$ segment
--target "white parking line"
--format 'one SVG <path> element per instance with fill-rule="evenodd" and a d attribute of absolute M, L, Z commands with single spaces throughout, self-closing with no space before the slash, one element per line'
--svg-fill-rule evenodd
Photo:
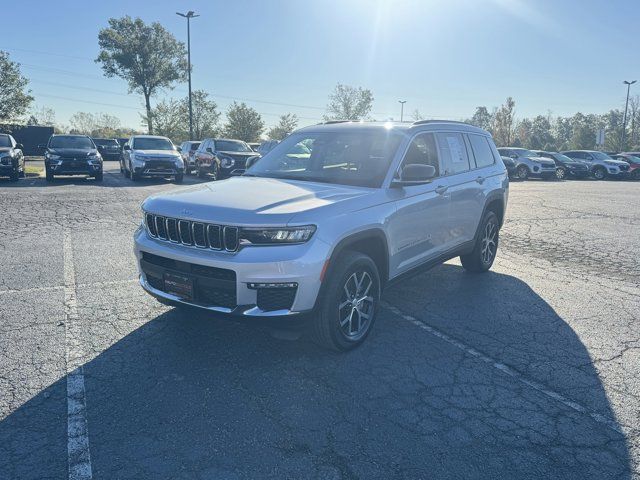
<path fill-rule="evenodd" d="M 64 286 L 49 286 L 47 287 L 37 287 L 21 289 L 14 289 L 0 290 L 0 295 L 9 294 L 25 293 L 29 293 L 47 291 L 61 290 L 65 288 Z M 132 283 L 138 283 L 138 279 L 129 279 L 127 280 L 103 281 L 96 282 L 92 282 L 76 284 L 76 288 L 90 287 L 95 286 L 104 286 L 125 284 Z"/>
<path fill-rule="evenodd" d="M 70 230 L 66 226 L 66 218 L 63 233 L 64 284 L 65 328 L 66 369 L 67 377 L 67 439 L 68 461 L 68 479 L 73 480 L 87 480 L 92 478 L 92 473 L 86 412 L 86 400 L 83 368 L 84 352 L 82 347 L 81 332 L 77 304 L 77 287 L 75 279 L 75 271 Z"/>
<path fill-rule="evenodd" d="M 615 420 L 607 417 L 596 412 L 591 411 L 579 403 L 574 401 L 538 382 L 527 378 L 519 372 L 508 366 L 486 355 L 424 322 L 410 315 L 405 314 L 396 307 L 385 302 L 382 302 L 382 306 L 401 318 L 409 322 L 436 337 L 452 345 L 470 355 L 477 358 L 495 369 L 521 383 L 559 402 L 575 411 L 587 415 L 597 422 L 604 425 L 618 433 L 624 434 L 622 429 Z"/>

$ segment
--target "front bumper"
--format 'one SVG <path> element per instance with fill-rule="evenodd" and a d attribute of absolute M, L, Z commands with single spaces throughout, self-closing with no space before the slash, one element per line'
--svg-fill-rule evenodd
<path fill-rule="evenodd" d="M 540 167 L 534 166 L 532 169 L 532 175 L 535 176 L 544 177 L 548 177 L 555 176 L 556 174 L 556 168 L 555 166 L 551 167 L 544 166 Z"/>
<path fill-rule="evenodd" d="M 134 250 L 137 260 L 141 285 L 145 291 L 162 301 L 186 304 L 221 313 L 245 317 L 281 317 L 296 316 L 313 311 L 321 284 L 320 275 L 330 252 L 330 246 L 317 238 L 313 238 L 305 244 L 280 246 L 245 247 L 237 252 L 229 252 L 176 244 L 151 238 L 141 226 L 134 235 Z M 191 273 L 195 293 L 200 288 L 212 288 L 203 295 L 195 294 L 189 299 L 166 290 L 166 284 L 162 284 L 163 275 L 175 273 L 174 268 L 178 268 L 183 272 L 201 272 L 205 269 L 230 271 L 234 274 L 224 280 L 216 279 L 209 273 Z M 260 289 L 250 288 L 248 284 L 285 284 L 297 284 L 293 299 L 286 308 L 265 308 L 259 296 L 265 292 Z M 157 264 L 150 269 L 146 259 L 154 256 L 169 259 L 167 268 Z M 234 282 L 226 294 L 214 291 L 216 283 L 229 285 L 230 281 Z"/>
<path fill-rule="evenodd" d="M 57 165 L 50 162 L 45 162 L 45 167 L 52 173 L 56 175 L 82 175 L 93 176 L 101 172 L 103 168 L 102 163 L 96 164 L 91 164 L 88 162 L 83 162 L 63 161 Z"/>
<path fill-rule="evenodd" d="M 136 174 L 142 177 L 165 177 L 178 175 L 184 173 L 184 168 L 175 166 L 170 167 L 149 165 L 147 165 L 140 167 L 133 167 Z"/>
<path fill-rule="evenodd" d="M 5 164 L 0 164 L 0 176 L 7 176 L 12 174 L 17 170 L 17 166 L 13 164 L 13 162 L 7 165 Z"/>

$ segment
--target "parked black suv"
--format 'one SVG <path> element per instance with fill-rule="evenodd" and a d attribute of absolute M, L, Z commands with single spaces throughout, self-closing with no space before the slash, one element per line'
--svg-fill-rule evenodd
<path fill-rule="evenodd" d="M 16 143 L 15 139 L 10 135 L 6 134 L 0 134 L 0 176 L 9 176 L 11 181 L 18 181 L 19 178 L 24 176 L 25 168 L 24 158 L 22 150 L 23 148 L 22 144 Z"/>
<path fill-rule="evenodd" d="M 122 148 L 116 139 L 98 138 L 92 138 L 97 147 L 100 153 L 104 160 L 119 161 L 122 152 Z"/>
<path fill-rule="evenodd" d="M 56 175 L 86 175 L 90 177 L 94 177 L 97 181 L 102 181 L 103 177 L 103 163 L 102 158 L 94 142 L 90 137 L 83 135 L 52 135 L 47 144 L 38 146 L 45 151 L 44 156 L 45 160 L 46 180 L 51 182 Z"/>
<path fill-rule="evenodd" d="M 552 152 L 539 150 L 534 152 L 540 156 L 554 160 L 556 167 L 556 177 L 560 180 L 567 178 L 586 178 L 589 174 L 589 169 L 587 165 L 582 162 L 573 159 L 558 152 Z"/>

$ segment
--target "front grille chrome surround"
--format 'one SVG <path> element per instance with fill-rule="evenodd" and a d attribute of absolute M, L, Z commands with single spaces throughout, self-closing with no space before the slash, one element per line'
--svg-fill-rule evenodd
<path fill-rule="evenodd" d="M 193 221 L 146 213 L 144 215 L 146 231 L 149 236 L 160 240 L 204 249 L 205 248 L 222 251 L 235 252 L 239 249 L 239 228 L 235 226 L 226 226 Z"/>

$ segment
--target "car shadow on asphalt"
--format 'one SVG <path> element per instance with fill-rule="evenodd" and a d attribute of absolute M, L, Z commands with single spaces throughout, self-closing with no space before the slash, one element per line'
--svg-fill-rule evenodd
<path fill-rule="evenodd" d="M 192 310 L 170 309 L 131 331 L 84 365 L 90 446 L 94 478 L 551 478 L 574 479 L 631 478 L 626 438 L 617 432 L 527 386 L 387 310 L 382 311 L 373 334 L 362 347 L 345 354 L 327 352 L 304 341 L 292 342 L 277 340 L 258 329 Z M 583 392 L 583 398 L 573 398 L 591 411 L 615 419 L 602 384 L 580 339 L 543 299 L 521 280 L 505 274 L 468 275 L 459 266 L 447 264 L 389 289 L 385 301 L 491 357 L 495 357 L 525 375 L 543 381 L 553 391 L 558 391 L 564 378 L 570 393 Z M 57 477 L 57 469 L 66 468 L 66 426 L 65 381 L 64 377 L 0 421 L 0 478 Z M 103 306 L 97 310 L 114 309 L 108 318 L 89 319 L 110 325 L 114 332 L 127 329 L 132 304 L 122 308 Z"/>

